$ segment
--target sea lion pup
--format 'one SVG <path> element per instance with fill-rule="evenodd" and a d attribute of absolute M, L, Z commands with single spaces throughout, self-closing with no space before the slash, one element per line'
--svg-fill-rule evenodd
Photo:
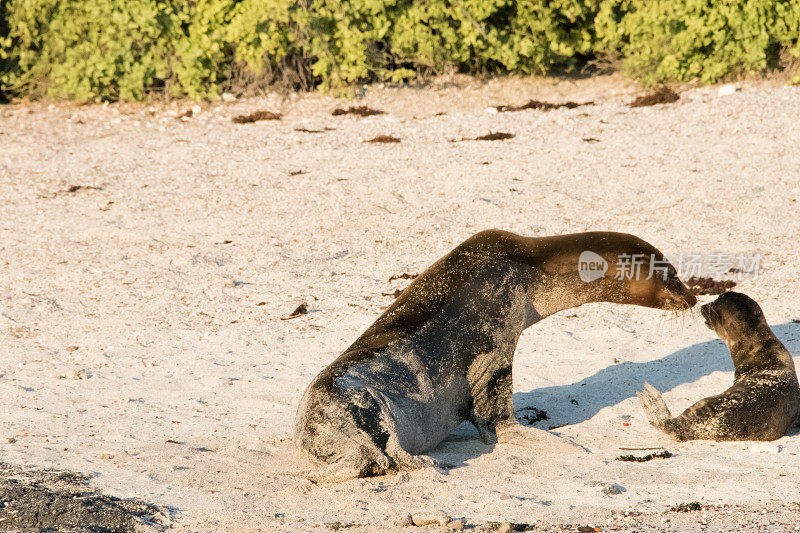
<path fill-rule="evenodd" d="M 532 239 L 499 230 L 486 230 L 472 236 L 419 275 L 362 336 L 312 381 L 301 401 L 296 419 L 294 442 L 306 456 L 324 467 L 310 476 L 312 480 L 336 481 L 434 464 L 430 458 L 416 456 L 437 447 L 462 421 L 470 420 L 485 443 L 519 440 L 549 433 L 519 425 L 513 411 L 512 358 L 522 330 L 555 312 L 591 302 L 611 302 L 674 310 L 690 309 L 697 301 L 678 278 L 675 269 L 655 247 L 634 236 L 620 233 L 594 232 Z M 616 266 L 621 256 L 639 258 L 642 268 L 628 275 Z M 592 268 L 589 278 L 578 268 Z M 579 257 L 593 259 L 579 266 Z M 648 275 L 653 265 L 657 275 Z"/>
<path fill-rule="evenodd" d="M 718 334 L 728 347 L 735 367 L 734 385 L 721 394 L 701 400 L 673 419 L 659 392 L 648 383 L 638 396 L 651 424 L 679 441 L 694 440 L 737 441 L 746 440 L 769 441 L 781 438 L 800 416 L 800 387 L 791 355 L 770 329 L 758 304 L 746 295 L 734 292 L 726 292 L 713 302 L 703 305 L 701 311 L 707 326 Z"/>

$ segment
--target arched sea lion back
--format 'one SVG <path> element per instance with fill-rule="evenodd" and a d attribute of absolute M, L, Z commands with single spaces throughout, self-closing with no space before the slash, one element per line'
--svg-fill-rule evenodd
<path fill-rule="evenodd" d="M 696 300 L 677 277 L 676 271 L 655 247 L 632 235 L 608 232 L 594 232 L 531 239 L 503 231 L 487 230 L 469 238 L 422 273 L 378 319 L 349 348 L 314 379 L 301 400 L 295 426 L 295 443 L 308 457 L 324 466 L 313 478 L 334 481 L 430 464 L 431 459 L 419 455 L 436 447 L 463 420 L 471 421 L 487 444 L 518 434 L 522 429 L 513 414 L 511 361 L 520 335 L 525 328 L 558 311 L 586 303 L 603 301 L 677 310 L 693 307 Z M 587 250 L 606 263 L 606 272 L 590 282 L 581 281 L 578 258 Z M 642 271 L 633 276 L 618 275 L 616 264 L 620 254 L 639 254 L 643 259 Z M 653 275 L 649 268 L 658 261 L 662 275 Z"/>

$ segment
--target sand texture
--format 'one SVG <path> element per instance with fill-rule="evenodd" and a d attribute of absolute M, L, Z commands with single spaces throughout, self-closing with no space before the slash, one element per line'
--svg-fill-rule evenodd
<path fill-rule="evenodd" d="M 635 233 L 675 259 L 686 253 L 763 254 L 760 275 L 736 286 L 760 302 L 770 325 L 800 362 L 800 88 L 752 82 L 721 96 L 716 87 L 682 89 L 678 102 L 637 108 L 627 106 L 643 90 L 612 76 L 578 81 L 524 80 L 440 85 L 418 89 L 373 88 L 351 103 L 318 96 L 256 98 L 203 106 L 182 117 L 192 104 L 86 106 L 34 104 L 0 105 L 0 461 L 20 468 L 69 470 L 90 476 L 91 487 L 111 496 L 141 500 L 164 510 L 156 523 L 181 531 L 399 531 L 408 514 L 442 512 L 475 531 L 531 526 L 535 531 L 590 526 L 621 531 L 693 531 L 705 523 L 708 531 L 793 531 L 800 522 L 800 434 L 769 443 L 674 443 L 650 426 L 634 394 L 648 381 L 662 392 L 673 414 L 731 385 L 734 371 L 727 350 L 696 312 L 679 316 L 643 308 L 594 303 L 547 318 L 522 334 L 514 364 L 515 407 L 520 418 L 543 409 L 549 418 L 534 423 L 589 450 L 574 457 L 548 442 L 490 448 L 467 423 L 431 454 L 450 467 L 317 486 L 301 478 L 290 435 L 298 402 L 308 382 L 366 329 L 410 280 L 392 276 L 417 273 L 482 228 L 500 228 L 533 237 L 600 229 Z M 615 460 L 629 448 L 663 448 L 675 455 L 639 463 Z M 531 99 L 594 105 L 499 112 L 492 106 L 521 106 Z M 264 110 L 283 114 L 279 119 L 236 124 L 232 118 Z M 331 112 L 354 104 L 386 112 L 366 117 Z M 674 512 L 669 507 L 696 501 L 701 511 Z M 492 133 L 510 133 L 509 139 L 468 140 Z M 303 302 L 308 312 L 283 321 Z M 380 136 L 394 137 L 401 142 L 363 142 Z"/>

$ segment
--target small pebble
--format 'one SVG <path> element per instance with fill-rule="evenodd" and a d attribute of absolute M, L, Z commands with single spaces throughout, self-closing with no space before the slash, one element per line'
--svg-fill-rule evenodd
<path fill-rule="evenodd" d="M 436 511 L 432 512 L 422 512 L 414 513 L 411 517 L 414 526 L 436 525 L 445 526 L 451 521 L 451 517 L 441 511 Z"/>
<path fill-rule="evenodd" d="M 737 92 L 741 91 L 741 88 L 733 84 L 728 84 L 720 87 L 717 92 L 717 96 L 726 96 L 731 95 Z"/>
<path fill-rule="evenodd" d="M 452 520 L 446 524 L 448 528 L 454 531 L 462 531 L 466 524 L 466 520 L 462 518 L 463 519 L 458 519 Z"/>
<path fill-rule="evenodd" d="M 401 527 L 406 527 L 413 526 L 414 524 L 413 520 L 411 515 L 404 515 L 395 520 L 394 525 Z"/>
<path fill-rule="evenodd" d="M 511 522 L 504 522 L 500 523 L 497 529 L 496 528 L 497 533 L 509 533 L 512 531 L 512 527 L 510 523 Z"/>
<path fill-rule="evenodd" d="M 605 486 L 602 490 L 603 493 L 609 495 L 617 495 L 626 491 L 621 485 L 611 483 Z"/>

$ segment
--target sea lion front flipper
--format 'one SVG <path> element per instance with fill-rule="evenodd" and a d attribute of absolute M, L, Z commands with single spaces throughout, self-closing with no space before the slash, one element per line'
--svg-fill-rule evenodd
<path fill-rule="evenodd" d="M 469 421 L 477 430 L 480 438 L 483 443 L 492 446 L 497 443 L 497 436 L 494 425 L 495 424 L 491 424 L 484 420 L 476 418 L 474 413 L 470 416 Z"/>
<path fill-rule="evenodd" d="M 637 397 L 646 413 L 649 423 L 658 429 L 664 431 L 666 421 L 672 418 L 671 414 L 663 398 L 658 390 L 648 383 L 645 382 L 643 390 L 637 393 Z"/>
<path fill-rule="evenodd" d="M 386 449 L 387 455 L 392 459 L 399 470 L 416 470 L 426 468 L 432 468 L 443 473 L 444 470 L 436 459 L 427 455 L 413 455 L 404 450 L 398 441 L 397 436 L 393 434 L 387 442 Z"/>
<path fill-rule="evenodd" d="M 352 462 L 339 462 L 325 466 L 317 470 L 306 473 L 305 477 L 314 483 L 338 483 L 361 477 L 364 477 L 362 465 Z"/>
<path fill-rule="evenodd" d="M 387 456 L 380 456 L 365 448 L 363 448 L 357 452 L 351 453 L 335 461 L 316 470 L 304 473 L 306 478 L 315 483 L 337 483 L 356 478 L 385 474 L 391 471 L 394 466 Z"/>
<path fill-rule="evenodd" d="M 505 357 L 493 352 L 476 357 L 469 367 L 467 374 L 471 395 L 471 406 L 468 419 L 476 428 L 482 441 L 486 444 L 493 445 L 497 442 L 496 426 L 503 421 L 510 420 L 516 422 L 513 409 L 512 353 Z"/>
<path fill-rule="evenodd" d="M 543 449 L 559 453 L 574 454 L 577 452 L 588 452 L 588 449 L 574 442 L 570 439 L 545 430 L 533 427 L 520 425 L 516 420 L 510 420 L 502 423 L 497 426 L 497 443 L 501 445 L 511 445 L 529 448 Z"/>

